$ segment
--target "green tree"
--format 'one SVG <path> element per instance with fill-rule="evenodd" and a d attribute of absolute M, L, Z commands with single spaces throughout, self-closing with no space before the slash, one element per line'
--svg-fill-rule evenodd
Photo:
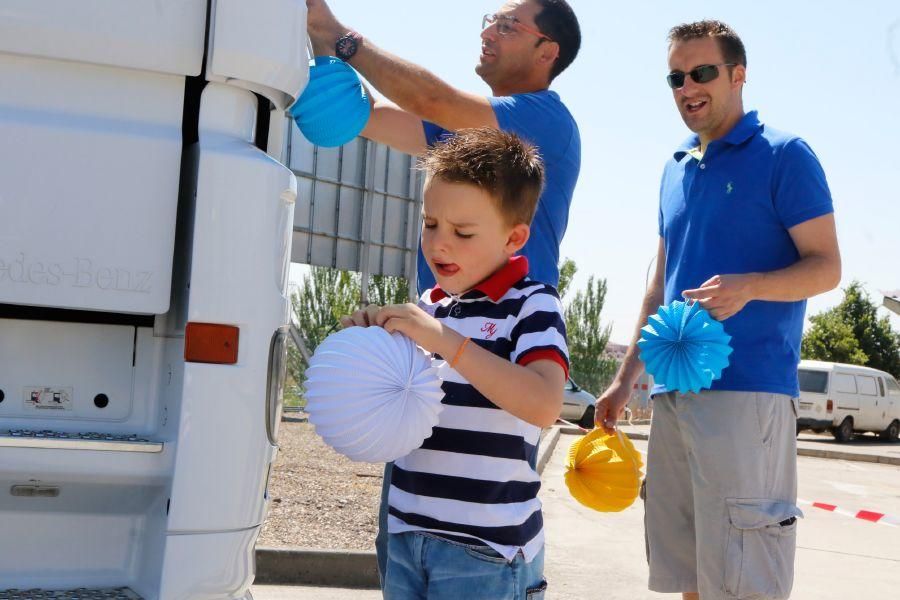
<path fill-rule="evenodd" d="M 300 285 L 292 295 L 291 299 L 294 321 L 298 324 L 304 345 L 310 353 L 332 332 L 338 329 L 339 317 L 352 313 L 359 306 L 361 295 L 361 277 L 358 273 L 323 267 L 311 267 L 309 272 L 303 278 Z M 406 302 L 408 298 L 408 282 L 405 278 L 376 275 L 371 278 L 369 288 L 369 298 L 371 303 L 380 305 Z M 308 366 L 299 350 L 293 344 L 289 346 L 288 363 L 288 389 L 296 390 L 304 382 L 304 371 Z M 293 394 L 286 393 L 286 403 L 291 404 L 301 403 L 297 391 Z"/>
<path fill-rule="evenodd" d="M 577 267 L 575 262 L 569 258 L 565 258 L 559 269 L 559 283 L 557 287 L 558 292 L 561 299 L 565 298 L 574 277 L 577 272 Z"/>
<path fill-rule="evenodd" d="M 900 335 L 892 329 L 888 317 L 877 317 L 877 307 L 858 281 L 854 281 L 844 291 L 844 297 L 840 304 L 810 318 L 813 325 L 804 336 L 801 351 L 803 358 L 860 364 L 888 372 L 900 378 Z"/>
<path fill-rule="evenodd" d="M 607 292 L 606 279 L 595 279 L 592 275 L 588 280 L 586 289 L 578 291 L 573 299 L 565 308 L 565 318 L 570 358 L 570 372 L 573 379 L 582 387 L 596 396 L 608 385 L 614 375 L 618 365 L 617 361 L 608 355 L 606 349 L 611 330 L 611 326 L 603 326 L 600 319 Z"/>
<path fill-rule="evenodd" d="M 401 304 L 409 301 L 409 283 L 407 279 L 401 277 L 397 277 L 380 275 L 374 275 L 371 279 L 369 287 L 369 302 L 380 306 L 390 304 Z"/>
<path fill-rule="evenodd" d="M 833 309 L 810 317 L 812 326 L 803 337 L 801 348 L 801 354 L 803 358 L 808 359 L 863 365 L 868 361 L 868 357 L 860 348 L 851 326 L 842 320 L 842 316 Z"/>

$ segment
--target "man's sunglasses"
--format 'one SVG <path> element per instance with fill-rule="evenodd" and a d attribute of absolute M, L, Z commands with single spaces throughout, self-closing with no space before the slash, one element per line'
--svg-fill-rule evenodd
<path fill-rule="evenodd" d="M 487 14 L 483 16 L 482 25 L 482 32 L 492 25 L 496 25 L 498 35 L 505 36 L 518 30 L 524 31 L 536 36 L 542 41 L 546 40 L 552 42 L 551 38 L 534 28 L 521 23 L 515 16 L 494 14 Z"/>
<path fill-rule="evenodd" d="M 686 76 L 690 76 L 695 83 L 702 84 L 715 80 L 719 75 L 719 66 L 726 66 L 731 67 L 737 65 L 734 63 L 723 63 L 719 64 L 702 65 L 697 67 L 686 73 L 681 71 L 672 71 L 666 78 L 668 85 L 673 89 L 681 89 L 684 85 Z"/>

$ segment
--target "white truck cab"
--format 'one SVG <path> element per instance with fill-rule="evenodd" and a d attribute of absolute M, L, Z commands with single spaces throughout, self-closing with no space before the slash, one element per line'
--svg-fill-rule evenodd
<path fill-rule="evenodd" d="M 247 598 L 254 573 L 254 544 L 265 515 L 268 470 L 275 457 L 289 318 L 288 273 L 297 183 L 293 173 L 281 163 L 287 142 L 284 110 L 304 88 L 308 72 L 305 0 L 4 0 L 0 16 L 0 437 L 0 598 L 91 597 L 161 600 Z"/>
<path fill-rule="evenodd" d="M 797 430 L 810 429 L 817 432 L 831 431 L 839 442 L 849 441 L 855 433 L 872 432 L 880 434 L 885 439 L 896 440 L 900 434 L 900 386 L 889 373 L 862 366 L 820 361 L 802 360 L 799 366 L 800 393 Z"/>

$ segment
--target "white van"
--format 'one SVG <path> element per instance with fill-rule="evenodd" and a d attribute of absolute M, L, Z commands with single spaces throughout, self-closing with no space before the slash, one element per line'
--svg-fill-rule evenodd
<path fill-rule="evenodd" d="M 897 440 L 900 435 L 900 386 L 890 374 L 879 370 L 861 366 L 820 361 L 802 360 L 799 366 L 800 397 L 797 430 L 811 429 L 816 432 L 831 431 L 838 442 L 850 441 L 855 433 L 874 432 L 889 440 Z"/>

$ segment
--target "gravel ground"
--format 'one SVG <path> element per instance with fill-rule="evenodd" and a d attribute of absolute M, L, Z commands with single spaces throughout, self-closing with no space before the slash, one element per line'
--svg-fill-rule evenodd
<path fill-rule="evenodd" d="M 331 449 L 316 435 L 312 426 L 305 422 L 296 422 L 293 418 L 282 422 L 279 437 L 280 449 L 270 481 L 269 493 L 272 499 L 269 512 L 258 541 L 260 547 L 288 547 L 295 546 L 325 549 L 374 550 L 374 541 L 377 530 L 377 511 L 382 481 L 383 465 L 353 462 Z"/>
<path fill-rule="evenodd" d="M 383 464 L 356 463 L 339 454 L 326 445 L 308 422 L 299 422 L 295 413 L 281 423 L 278 455 L 269 484 L 269 492 L 272 499 L 269 512 L 257 543 L 261 547 L 299 547 L 374 551 L 374 542 L 377 531 L 377 514 L 382 482 Z"/>

